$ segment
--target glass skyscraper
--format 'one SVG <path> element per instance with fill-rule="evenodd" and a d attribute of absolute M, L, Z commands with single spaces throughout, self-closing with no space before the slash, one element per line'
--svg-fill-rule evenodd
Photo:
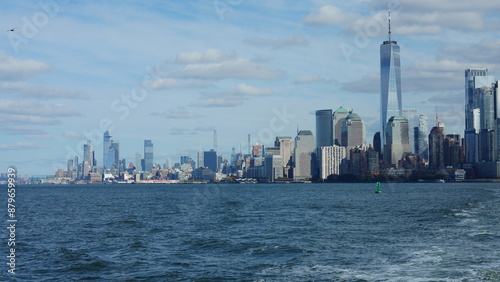
<path fill-rule="evenodd" d="M 386 126 L 389 119 L 393 116 L 402 116 L 401 80 L 400 53 L 400 47 L 397 42 L 391 40 L 390 17 L 390 11 L 389 13 L 389 24 L 388 41 L 384 41 L 380 48 L 380 74 L 381 96 L 381 103 L 380 107 L 381 117 L 381 129 L 382 145 L 385 145 Z"/>
<path fill-rule="evenodd" d="M 108 130 L 107 129 L 103 136 L 103 162 L 102 162 L 104 169 L 110 168 L 107 164 L 108 158 L 108 154 L 111 143 L 111 137 Z"/>
<path fill-rule="evenodd" d="M 333 127 L 332 122 L 333 114 L 331 109 L 327 109 L 323 110 L 316 110 L 316 147 L 319 151 L 322 146 L 329 146 L 333 145 Z"/>
<path fill-rule="evenodd" d="M 153 144 L 151 140 L 144 140 L 144 163 L 143 170 L 146 171 L 151 171 L 151 170 L 153 166 Z"/>
<path fill-rule="evenodd" d="M 465 163 L 475 163 L 481 161 L 492 161 L 494 158 L 493 132 L 494 128 L 494 100 L 493 91 L 494 77 L 488 75 L 488 70 L 485 68 L 471 68 L 465 70 L 465 131 L 464 135 L 465 139 Z"/>

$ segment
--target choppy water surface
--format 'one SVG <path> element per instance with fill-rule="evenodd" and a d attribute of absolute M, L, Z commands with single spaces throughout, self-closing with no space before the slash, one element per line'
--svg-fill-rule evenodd
<path fill-rule="evenodd" d="M 382 194 L 374 194 L 375 184 L 297 184 L 195 185 L 116 185 L 20 186 L 17 190 L 17 275 L 8 275 L 6 263 L 2 263 L 2 279 L 65 281 L 74 279 L 172 281 L 244 280 L 249 281 L 374 281 L 451 281 L 500 280 L 500 183 L 419 183 L 415 184 L 382 184 Z M 0 237 L 6 256 L 8 231 L 3 228 Z M 7 218 L 3 216 L 5 226 Z"/>

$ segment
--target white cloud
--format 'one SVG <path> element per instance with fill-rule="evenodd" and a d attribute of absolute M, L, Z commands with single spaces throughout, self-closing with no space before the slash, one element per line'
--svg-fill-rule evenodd
<path fill-rule="evenodd" d="M 180 85 L 178 80 L 173 78 L 159 78 L 161 79 L 148 80 L 143 83 L 143 87 L 150 89 L 167 89 L 178 88 Z"/>
<path fill-rule="evenodd" d="M 323 78 L 320 77 L 316 75 L 312 75 L 308 76 L 303 76 L 297 77 L 294 81 L 295 84 L 301 84 L 312 83 L 316 82 L 323 81 Z"/>
<path fill-rule="evenodd" d="M 203 116 L 198 114 L 187 111 L 184 107 L 180 107 L 178 110 L 174 111 L 169 111 L 164 114 L 164 115 L 166 118 L 177 119 L 191 119 L 203 117 Z"/>
<path fill-rule="evenodd" d="M 243 83 L 238 85 L 235 89 L 229 90 L 228 93 L 235 94 L 253 96 L 268 96 L 272 95 L 272 90 L 268 88 L 257 88 Z"/>
<path fill-rule="evenodd" d="M 6 55 L 4 52 L 0 51 L 0 80 L 5 80 L 20 79 L 29 77 L 35 74 L 49 72 L 51 69 L 49 65 L 45 63 L 32 60 L 27 60 L 19 59 Z"/>
<path fill-rule="evenodd" d="M 233 59 L 237 56 L 235 52 L 226 52 L 216 49 L 209 49 L 203 53 L 199 52 L 183 52 L 178 54 L 175 60 L 176 63 L 187 64 L 213 63 L 215 63 Z"/>
<path fill-rule="evenodd" d="M 431 34 L 438 34 L 442 32 L 442 27 L 438 25 L 424 25 L 413 24 L 409 25 L 395 26 L 392 30 L 394 34 L 402 35 L 406 35 Z"/>
<path fill-rule="evenodd" d="M 243 104 L 243 99 L 241 96 L 237 96 L 233 95 L 229 96 L 215 97 L 211 95 L 202 95 L 199 99 L 199 101 L 191 103 L 191 106 L 204 107 L 232 107 L 239 106 Z"/>
<path fill-rule="evenodd" d="M 352 22 L 358 18 L 359 18 L 359 15 L 345 12 L 339 8 L 335 6 L 331 5 L 325 5 L 320 8 L 317 12 L 307 15 L 302 21 L 305 25 L 315 25 L 324 26 L 342 24 Z"/>
<path fill-rule="evenodd" d="M 452 58 L 452 60 L 459 60 L 463 62 L 467 63 L 467 68 L 473 67 L 472 64 L 480 64 L 483 68 L 486 64 L 486 66 L 490 66 L 493 64 L 500 64 L 500 39 L 491 39 L 469 44 L 462 44 L 446 45 L 441 48 L 441 53 L 437 58 Z M 499 65 L 497 69 L 500 67 Z"/>
<path fill-rule="evenodd" d="M 81 140 L 86 138 L 83 134 L 78 132 L 72 131 L 67 131 L 65 132 L 61 135 L 65 138 L 73 140 Z"/>
<path fill-rule="evenodd" d="M 0 113 L 18 114 L 22 115 L 43 116 L 47 116 L 52 117 L 56 116 L 61 117 L 75 116 L 79 115 L 79 113 L 65 105 L 59 104 L 49 105 L 36 102 L 26 101 L 17 101 L 2 99 L 0 99 Z"/>
<path fill-rule="evenodd" d="M 174 127 L 170 129 L 170 135 L 196 135 L 196 132 L 192 131 L 193 130 L 186 128 Z"/>
<path fill-rule="evenodd" d="M 42 99 L 52 99 L 56 98 L 75 99 L 87 99 L 88 95 L 85 94 L 78 91 L 70 90 L 59 87 L 53 87 L 39 86 L 29 84 L 25 82 L 17 81 L 11 82 L 0 82 L 0 89 L 22 97 Z"/>
<path fill-rule="evenodd" d="M 9 114 L 11 115 L 6 115 L 0 116 L 0 123 L 7 124 L 23 124 L 44 125 L 53 125 L 60 124 L 60 121 L 56 119 L 52 118 L 36 116 L 25 115 L 21 115 Z"/>
<path fill-rule="evenodd" d="M 20 143 L 10 144 L 0 144 L 0 150 L 18 150 L 35 149 L 39 149 L 44 148 L 44 147 L 38 144 L 30 142 L 18 142 Z"/>
<path fill-rule="evenodd" d="M 463 30 L 481 30 L 484 26 L 484 22 L 482 13 L 476 12 L 452 12 L 448 11 L 444 12 L 437 12 L 422 13 L 415 13 L 413 12 L 401 14 L 397 19 L 402 21 L 404 27 L 405 23 L 413 24 L 424 24 L 424 28 L 438 29 L 436 27 L 444 27 Z M 397 23 L 395 26 L 397 32 Z M 417 33 L 421 33 L 416 30 Z"/>
<path fill-rule="evenodd" d="M 25 135 L 24 137 L 28 139 L 45 140 L 52 139 L 53 137 L 52 135 L 48 134 L 40 134 L 38 135 Z"/>
<path fill-rule="evenodd" d="M 282 77 L 284 73 L 281 70 L 273 69 L 263 64 L 254 62 L 247 59 L 238 59 L 230 61 L 225 61 L 220 63 L 198 64 L 194 64 L 188 65 L 182 70 L 172 73 L 173 76 L 185 78 L 210 78 L 217 79 L 236 78 L 241 79 L 245 78 L 262 79 L 276 79 Z"/>
<path fill-rule="evenodd" d="M 448 0 L 421 0 L 417 1 L 411 0 L 399 0 L 393 2 L 392 6 L 397 9 L 412 11 L 424 11 L 422 12 L 431 11 L 442 11 L 446 12 L 455 11 L 461 11 L 480 10 L 485 11 L 500 10 L 500 2 L 496 1 L 486 0 L 464 1 Z M 374 1 L 369 1 L 371 7 L 377 9 L 386 10 L 388 4 L 386 0 L 378 0 Z"/>
<path fill-rule="evenodd" d="M 38 135 L 47 134 L 47 131 L 39 128 L 20 127 L 18 126 L 8 126 L 0 130 L 8 134 L 17 135 L 28 135 L 26 134 L 34 135 Z"/>
<path fill-rule="evenodd" d="M 258 47 L 267 47 L 273 49 L 280 49 L 290 47 L 301 46 L 305 46 L 310 45 L 308 41 L 305 37 L 297 35 L 292 35 L 284 38 L 274 39 L 258 37 L 254 37 L 249 39 L 244 40 L 245 43 Z"/>

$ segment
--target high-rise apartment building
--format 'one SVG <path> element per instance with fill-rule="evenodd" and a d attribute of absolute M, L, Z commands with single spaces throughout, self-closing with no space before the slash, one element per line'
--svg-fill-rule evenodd
<path fill-rule="evenodd" d="M 419 115 L 418 124 L 418 126 L 413 129 L 414 131 L 414 135 L 415 153 L 416 153 L 426 160 L 428 160 L 429 153 L 428 146 L 428 119 L 427 115 Z"/>
<path fill-rule="evenodd" d="M 321 159 L 320 173 L 320 178 L 325 179 L 330 175 L 334 174 L 335 175 L 339 175 L 341 171 L 341 165 L 345 162 L 346 156 L 346 148 L 341 146 L 334 145 L 332 146 L 327 146 L 321 147 L 321 154 L 320 161 Z"/>
<path fill-rule="evenodd" d="M 401 78 L 400 55 L 400 47 L 397 42 L 391 40 L 390 13 L 388 18 L 389 22 L 388 41 L 384 41 L 380 48 L 380 74 L 381 96 L 380 113 L 382 145 L 383 147 L 386 143 L 385 139 L 386 135 L 386 127 L 390 118 L 394 116 L 402 116 Z"/>

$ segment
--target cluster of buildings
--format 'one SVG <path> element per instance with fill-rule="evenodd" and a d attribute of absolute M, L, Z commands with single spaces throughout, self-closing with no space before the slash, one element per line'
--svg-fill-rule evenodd
<path fill-rule="evenodd" d="M 429 132 L 428 117 L 418 113 L 417 109 L 402 109 L 400 46 L 392 40 L 389 21 L 389 38 L 380 45 L 380 131 L 375 133 L 372 140 L 367 145 L 365 124 L 361 116 L 346 108 L 316 110 L 316 137 L 311 130 L 298 130 L 297 136 L 277 136 L 272 147 L 261 144 L 249 145 L 247 155 L 237 151 L 233 148 L 230 161 L 217 154 L 216 135 L 214 131 L 214 148 L 208 151 L 199 151 L 196 162 L 189 156 L 182 156 L 179 163 L 172 164 L 170 160 L 162 166 L 153 162 L 153 144 L 151 140 L 144 140 L 144 156 L 137 152 L 135 160 L 127 165 L 124 159 L 120 160 L 119 142 L 112 140 L 107 130 L 103 137 L 103 155 L 101 165 L 97 165 L 93 144 L 90 140 L 83 147 L 83 160 L 76 158 L 68 160 L 67 170 L 57 170 L 56 176 L 67 181 L 168 181 L 226 180 L 237 178 L 250 178 L 265 181 L 305 181 L 327 179 L 331 176 L 346 174 L 360 177 L 372 175 L 385 175 L 406 177 L 422 174 L 444 174 L 456 180 L 479 177 L 500 178 L 500 110 L 499 83 L 483 68 L 465 69 L 465 126 L 464 139 L 458 134 L 446 134 L 444 124 L 436 118 L 436 123 Z"/>

